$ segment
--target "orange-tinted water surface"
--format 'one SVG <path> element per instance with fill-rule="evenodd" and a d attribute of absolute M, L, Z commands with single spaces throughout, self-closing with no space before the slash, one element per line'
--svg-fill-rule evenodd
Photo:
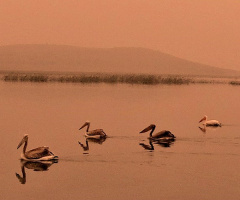
<path fill-rule="evenodd" d="M 240 88 L 228 85 L 209 85 L 161 86 L 112 85 L 98 84 L 87 85 L 75 84 L 58 84 L 7 83 L 0 81 L 0 137 L 1 145 L 0 152 L 1 156 L 0 179 L 0 200 L 12 199 L 25 200 L 32 199 L 36 200 L 49 199 L 55 200 L 62 199 L 91 199 L 106 200 L 115 199 L 119 200 L 126 199 L 163 199 L 167 200 L 174 199 L 182 200 L 193 199 L 198 200 L 209 199 L 213 200 L 238 199 L 240 195 L 240 174 L 239 170 L 240 154 Z M 43 146 L 49 146 L 51 151 L 60 157 L 58 163 L 33 163 L 20 161 L 21 148 L 17 150 L 17 146 L 25 133 L 29 135 L 28 149 Z M 176 136 L 176 140 L 170 144 L 151 142 L 147 139 L 149 133 L 138 133 L 152 123 L 156 124 L 156 131 L 169 130 Z M 109 137 L 105 140 L 88 140 L 84 137 L 85 129 L 79 130 L 87 119 L 91 122 L 90 129 L 103 128 Z M 222 122 L 223 126 L 218 128 L 205 128 L 198 122 L 205 114 L 211 119 L 216 119 Z"/>

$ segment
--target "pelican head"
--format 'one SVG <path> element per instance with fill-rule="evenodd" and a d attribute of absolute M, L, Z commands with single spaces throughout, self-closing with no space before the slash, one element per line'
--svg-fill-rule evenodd
<path fill-rule="evenodd" d="M 86 126 L 89 126 L 91 124 L 89 123 L 91 122 L 87 121 L 83 124 L 83 126 L 78 129 L 80 130 Z"/>
<path fill-rule="evenodd" d="M 207 116 L 205 115 L 199 122 L 199 123 L 203 121 L 206 121 L 207 120 Z"/>
<path fill-rule="evenodd" d="M 151 130 L 154 130 L 156 126 L 154 125 L 156 124 L 152 124 L 150 125 L 139 133 L 144 133 Z"/>
<path fill-rule="evenodd" d="M 25 142 L 28 140 L 28 134 L 25 134 L 23 138 L 19 144 L 18 143 L 17 149 Z"/>

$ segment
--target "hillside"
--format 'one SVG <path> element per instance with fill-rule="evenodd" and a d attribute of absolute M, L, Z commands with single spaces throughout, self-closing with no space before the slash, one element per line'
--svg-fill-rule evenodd
<path fill-rule="evenodd" d="M 129 48 L 125 47 L 117 48 L 84 48 L 72 46 L 58 45 L 11 45 L 9 46 L 0 46 L 0 70 L 21 71 L 48 71 L 71 72 L 99 72 L 122 73 L 138 73 L 161 74 L 173 74 L 196 75 L 225 76 L 240 75 L 239 71 L 228 70 L 192 62 L 172 56 L 171 55 L 148 49 L 140 48 Z"/>

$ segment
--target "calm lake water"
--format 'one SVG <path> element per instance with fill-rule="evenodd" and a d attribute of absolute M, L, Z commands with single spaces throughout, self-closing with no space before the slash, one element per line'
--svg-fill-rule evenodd
<path fill-rule="evenodd" d="M 0 200 L 16 199 L 20 200 L 65 199 L 77 200 L 82 199 L 115 199 L 119 200 L 128 199 L 163 199 L 168 200 L 173 199 L 184 200 L 189 199 L 201 200 L 208 199 L 214 200 L 239 199 L 240 193 L 240 88 L 228 85 L 207 85 L 161 86 L 140 86 L 95 84 L 91 85 L 71 84 L 64 84 L 10 83 L 0 81 L 0 130 L 1 152 L 0 185 Z M 29 134 L 29 149 L 41 146 L 47 146 L 60 158 L 58 163 L 24 163 L 20 161 L 21 148 L 17 150 L 17 146 L 24 134 Z M 151 147 L 147 138 L 149 133 L 138 133 L 152 123 L 156 124 L 156 131 L 166 129 L 174 133 L 177 138 L 175 142 L 169 145 L 159 144 L 152 144 L 155 150 L 148 150 L 142 147 Z M 102 128 L 110 136 L 104 141 L 88 141 L 88 150 L 81 147 L 78 142 L 87 145 L 83 130 L 78 130 L 87 119 L 91 122 L 90 129 Z M 217 119 L 223 123 L 223 127 L 213 129 L 207 128 L 205 132 L 200 129 L 201 125 L 197 122 L 206 114 L 211 119 Z"/>

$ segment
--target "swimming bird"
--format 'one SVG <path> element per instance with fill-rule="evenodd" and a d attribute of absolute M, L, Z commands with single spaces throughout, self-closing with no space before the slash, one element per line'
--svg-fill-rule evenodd
<path fill-rule="evenodd" d="M 88 121 L 86 121 L 83 125 L 79 130 L 80 130 L 86 126 L 87 126 L 87 129 L 85 135 L 86 138 L 92 138 L 97 139 L 106 138 L 107 136 L 105 132 L 104 133 L 103 129 L 97 129 L 90 131 L 89 132 L 90 122 Z"/>
<path fill-rule="evenodd" d="M 27 151 L 26 150 L 28 142 L 28 136 L 26 133 L 23 138 L 17 147 L 17 149 L 23 144 L 24 144 L 23 151 L 21 154 L 21 158 L 22 160 L 37 161 L 51 160 L 55 160 L 58 159 L 58 156 L 55 156 L 50 150 L 49 152 L 49 147 L 43 146 L 44 147 L 40 147 Z"/>
<path fill-rule="evenodd" d="M 149 135 L 149 139 L 155 140 L 159 140 L 166 141 L 173 140 L 171 141 L 175 140 L 176 137 L 169 131 L 167 130 L 163 130 L 157 133 L 153 134 L 154 130 L 155 130 L 156 126 L 155 124 L 152 124 L 146 128 L 139 133 L 144 133 L 149 131 L 151 130 L 150 134 Z"/>
<path fill-rule="evenodd" d="M 219 121 L 215 120 L 207 120 L 208 117 L 205 115 L 199 122 L 199 123 L 203 121 L 204 121 L 203 125 L 210 126 L 217 126 L 221 127 L 221 123 Z"/>

